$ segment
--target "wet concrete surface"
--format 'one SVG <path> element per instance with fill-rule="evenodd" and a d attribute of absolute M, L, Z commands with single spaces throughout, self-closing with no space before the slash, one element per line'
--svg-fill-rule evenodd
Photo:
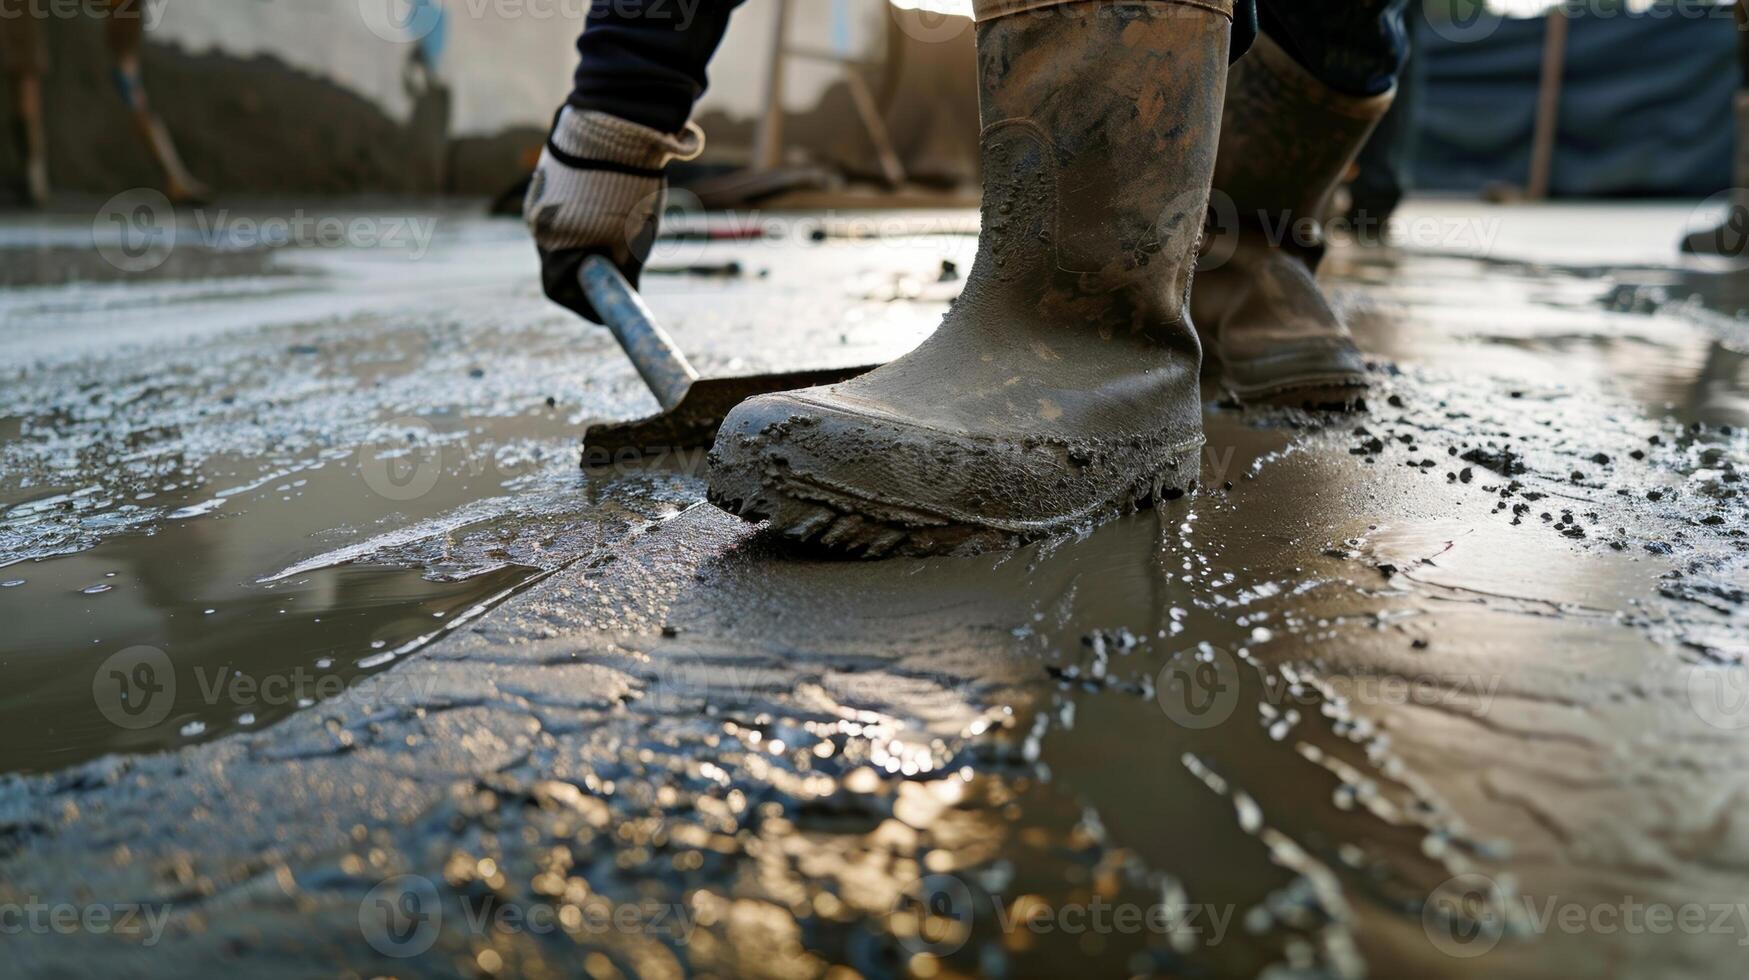
<path fill-rule="evenodd" d="M 705 504 L 694 456 L 579 473 L 574 439 L 584 420 L 653 410 L 607 335 L 541 303 L 518 228 L 438 211 L 426 253 L 315 247 L 178 258 L 142 278 L 53 274 L 0 291 L 9 351 L 0 388 L 0 569 L 5 718 L 0 781 L 0 909 L 20 909 L 0 954 L 19 975 L 175 975 L 224 969 L 271 975 L 1256 975 L 1736 975 L 1749 934 L 1749 833 L 1739 816 L 1749 750 L 1743 467 L 1749 454 L 1749 275 L 1671 260 L 1687 208 L 1487 208 L 1423 202 L 1406 215 L 1420 248 L 1335 252 L 1326 276 L 1378 369 L 1365 414 L 1242 411 L 1209 392 L 1203 491 L 1082 535 L 976 558 L 850 563 L 794 554 Z M 815 242 L 806 223 L 758 245 L 673 244 L 658 265 L 741 261 L 745 277 L 652 276 L 650 302 L 707 373 L 856 363 L 896 355 L 926 334 L 957 286 L 938 271 L 971 258 L 963 214 L 913 214 L 908 227 L 871 218 L 867 236 Z M 78 216 L 7 227 L 0 243 L 78 249 Z"/>

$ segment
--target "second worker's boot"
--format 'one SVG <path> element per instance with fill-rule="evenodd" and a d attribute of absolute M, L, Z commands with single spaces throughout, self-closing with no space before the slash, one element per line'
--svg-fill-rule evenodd
<path fill-rule="evenodd" d="M 1367 386 L 1367 368 L 1346 327 L 1318 285 L 1315 273 L 1325 249 L 1323 222 L 1334 189 L 1391 105 L 1395 91 L 1368 98 L 1346 96 L 1323 85 L 1268 37 L 1263 35 L 1232 70 L 1223 119 L 1211 212 L 1212 230 L 1192 299 L 1195 322 L 1204 335 L 1210 370 L 1220 370 L 1225 388 L 1240 401 L 1291 401 L 1323 405 L 1353 401 Z"/>
<path fill-rule="evenodd" d="M 763 520 L 790 539 L 864 555 L 964 553 L 1083 527 L 1191 487 L 1198 473 L 1202 441 L 1198 341 L 1185 308 L 1206 208 L 1231 35 L 1231 0 L 1047 3 L 1032 0 L 977 3 L 984 193 L 979 251 L 965 290 L 936 332 L 913 352 L 860 378 L 841 384 L 749 399 L 728 415 L 711 453 L 710 500 L 750 520 Z"/>

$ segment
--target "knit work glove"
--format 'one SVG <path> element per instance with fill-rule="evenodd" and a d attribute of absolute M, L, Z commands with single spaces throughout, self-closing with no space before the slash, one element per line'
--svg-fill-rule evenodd
<path fill-rule="evenodd" d="M 634 287 L 656 239 L 666 188 L 664 172 L 669 161 L 695 159 L 703 149 L 703 132 L 691 122 L 678 134 L 668 134 L 600 112 L 567 106 L 560 111 L 533 176 L 524 205 L 525 222 L 533 233 L 541 259 L 544 290 L 549 298 L 599 324 L 600 317 L 583 294 L 576 277 L 581 263 L 590 255 L 604 255 L 614 262 Z"/>

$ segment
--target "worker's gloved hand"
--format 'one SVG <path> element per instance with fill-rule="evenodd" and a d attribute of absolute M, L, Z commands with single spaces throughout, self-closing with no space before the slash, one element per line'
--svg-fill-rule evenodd
<path fill-rule="evenodd" d="M 524 207 L 524 219 L 534 235 L 541 258 L 544 289 L 549 298 L 599 323 L 600 319 L 577 283 L 577 272 L 585 257 L 603 254 L 612 260 L 634 286 L 654 243 L 663 206 L 665 186 L 664 169 L 671 160 L 693 160 L 703 149 L 703 133 L 691 122 L 678 134 L 668 134 L 603 113 L 566 106 L 559 114 L 532 179 Z"/>

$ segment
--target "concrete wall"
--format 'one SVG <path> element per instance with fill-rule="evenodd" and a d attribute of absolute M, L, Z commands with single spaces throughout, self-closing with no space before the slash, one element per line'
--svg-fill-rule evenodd
<path fill-rule="evenodd" d="M 393 7 L 402 5 L 402 0 L 296 0 L 292 2 L 241 2 L 230 0 L 157 0 L 148 6 L 157 17 L 149 36 L 155 44 L 189 53 L 216 55 L 241 60 L 264 58 L 279 60 L 288 68 L 334 84 L 365 99 L 396 121 L 406 122 L 413 106 L 400 77 L 408 43 L 386 39 L 370 29 L 372 17 L 389 26 Z"/>

